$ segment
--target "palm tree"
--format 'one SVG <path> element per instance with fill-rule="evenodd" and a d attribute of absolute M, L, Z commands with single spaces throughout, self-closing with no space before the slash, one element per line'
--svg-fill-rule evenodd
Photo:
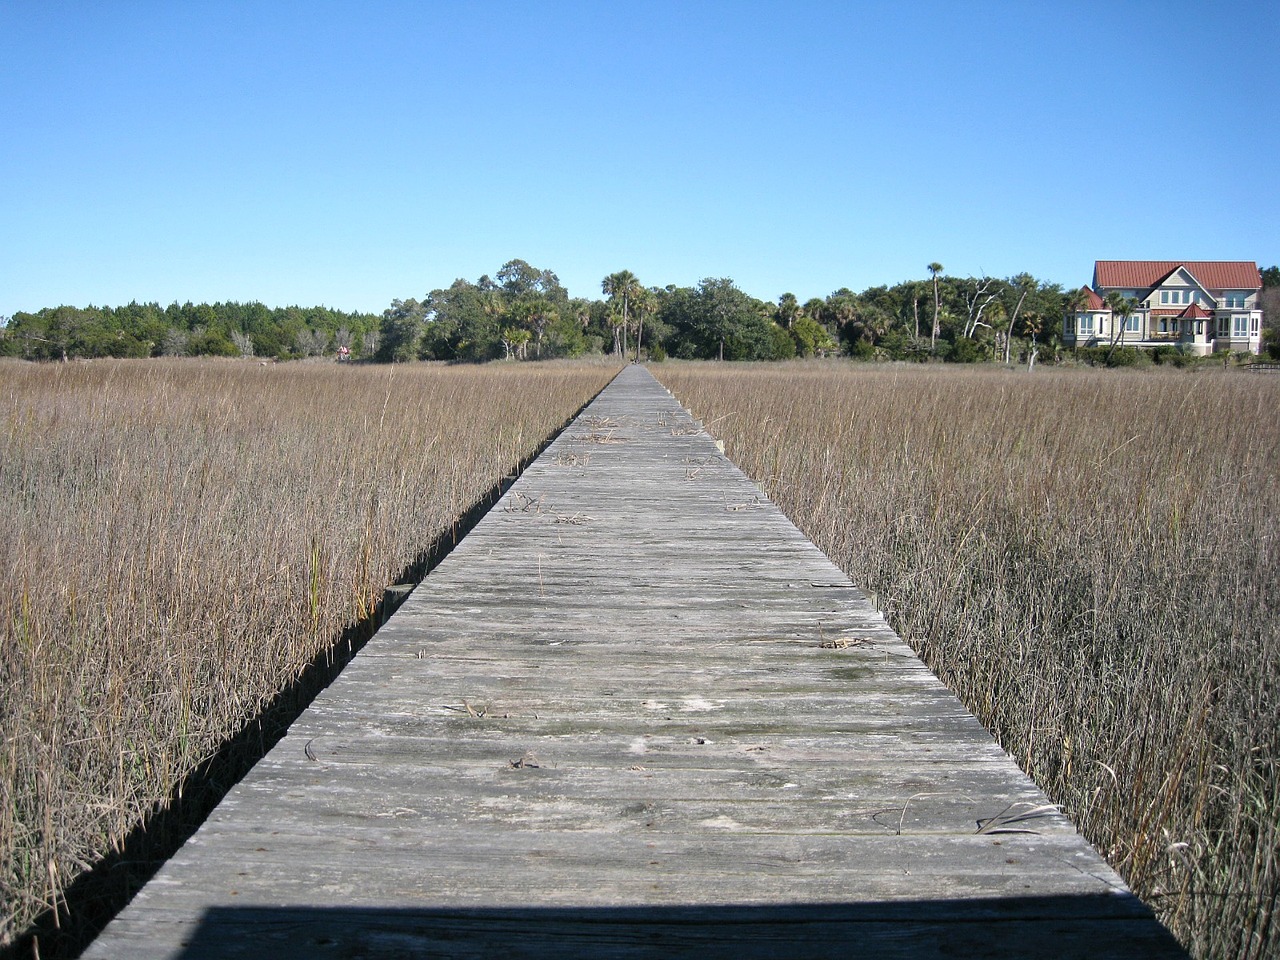
<path fill-rule="evenodd" d="M 1090 291 L 1084 286 L 1066 295 L 1063 305 L 1064 335 L 1066 330 L 1066 324 L 1070 319 L 1073 342 L 1076 336 L 1075 319 L 1075 314 L 1081 310 L 1088 304 L 1090 297 Z"/>
<path fill-rule="evenodd" d="M 826 304 L 823 299 L 814 297 L 805 302 L 801 310 L 802 314 L 817 323 L 822 324 Z"/>
<path fill-rule="evenodd" d="M 1111 345 L 1105 363 L 1110 364 L 1113 356 L 1123 335 L 1125 324 L 1138 305 L 1138 299 L 1125 297 L 1113 290 L 1108 293 L 1105 301 L 1112 313 L 1112 321 L 1114 328 Z"/>
<path fill-rule="evenodd" d="M 910 293 L 913 319 L 913 340 L 918 341 L 920 336 L 919 333 L 919 323 L 918 302 L 920 297 L 921 287 L 920 282 L 912 281 L 907 288 Z"/>
<path fill-rule="evenodd" d="M 535 344 L 535 356 L 541 360 L 541 344 L 546 327 L 558 317 L 558 313 L 549 301 L 542 297 L 524 297 L 514 303 L 509 312 L 518 325 L 532 331 Z"/>
<path fill-rule="evenodd" d="M 778 308 L 776 313 L 779 324 L 785 323 L 786 329 L 791 330 L 795 320 L 800 311 L 800 306 L 794 294 L 787 292 L 780 296 Z"/>
<path fill-rule="evenodd" d="M 657 309 L 657 295 L 651 290 L 642 288 L 633 297 L 633 305 L 636 311 L 637 323 L 637 340 L 635 354 L 635 362 L 640 362 L 645 317 L 653 317 Z"/>
<path fill-rule="evenodd" d="M 945 269 L 943 265 L 937 262 L 933 262 L 927 265 L 927 269 L 931 272 L 935 301 L 933 321 L 931 332 L 931 351 L 935 346 L 937 337 L 939 333 L 939 297 L 938 276 Z"/>
<path fill-rule="evenodd" d="M 622 351 L 626 353 L 626 333 L 629 323 L 629 304 L 643 288 L 634 274 L 628 270 L 622 270 L 606 277 L 602 282 L 602 291 L 610 296 L 610 299 L 616 303 L 620 301 L 622 305 Z"/>

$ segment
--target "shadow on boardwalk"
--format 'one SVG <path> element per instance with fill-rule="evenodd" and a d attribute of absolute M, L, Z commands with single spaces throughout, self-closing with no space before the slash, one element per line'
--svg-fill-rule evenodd
<path fill-rule="evenodd" d="M 180 957 L 184 960 L 270 956 L 275 960 L 322 957 L 400 958 L 523 958 L 527 960 L 696 957 L 700 960 L 751 958 L 841 957 L 912 958 L 1030 958 L 1185 957 L 1169 933 L 1142 918 L 1117 918 L 1109 897 L 1081 896 L 879 903 L 712 906 L 637 906 L 602 908 L 425 909 L 210 908 Z"/>

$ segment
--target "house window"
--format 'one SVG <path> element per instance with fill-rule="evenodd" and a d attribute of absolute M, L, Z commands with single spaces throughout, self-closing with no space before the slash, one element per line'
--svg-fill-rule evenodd
<path fill-rule="evenodd" d="M 1094 328 L 1094 316 L 1091 314 L 1084 314 L 1079 321 L 1079 333 L 1083 336 L 1088 336 L 1093 334 Z"/>
<path fill-rule="evenodd" d="M 1248 334 L 1248 323 L 1249 319 L 1248 315 L 1239 314 L 1232 316 L 1232 338 L 1247 338 Z"/>
<path fill-rule="evenodd" d="M 1161 290 L 1160 300 L 1161 304 L 1167 305 L 1170 301 L 1170 292 L 1167 290 Z"/>
<path fill-rule="evenodd" d="M 1204 334 L 1204 320 L 1196 320 L 1196 335 L 1199 336 Z"/>
<path fill-rule="evenodd" d="M 1259 318 L 1256 316 L 1252 316 L 1250 324 L 1251 336 L 1257 336 L 1259 332 Z"/>
<path fill-rule="evenodd" d="M 1217 317 L 1217 334 L 1220 336 L 1224 336 L 1228 335 L 1229 323 L 1228 319 L 1224 314 Z"/>
<path fill-rule="evenodd" d="M 1140 331 L 1141 316 L 1137 314 L 1132 314 L 1125 319 L 1124 330 L 1127 333 L 1136 333 Z"/>
<path fill-rule="evenodd" d="M 1225 296 L 1225 306 L 1229 308 L 1243 309 L 1245 305 L 1246 294 L 1242 292 L 1228 292 Z"/>

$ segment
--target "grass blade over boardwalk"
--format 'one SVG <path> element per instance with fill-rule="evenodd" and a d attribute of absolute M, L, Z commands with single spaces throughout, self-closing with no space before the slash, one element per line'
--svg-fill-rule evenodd
<path fill-rule="evenodd" d="M 625 370 L 544 453 L 409 600 L 87 953 L 89 957 L 313 956 L 317 955 L 734 956 L 910 955 L 1035 956 L 1180 956 L 1171 938 L 946 689 L 931 676 L 840 571 L 791 525 L 642 367 Z"/>

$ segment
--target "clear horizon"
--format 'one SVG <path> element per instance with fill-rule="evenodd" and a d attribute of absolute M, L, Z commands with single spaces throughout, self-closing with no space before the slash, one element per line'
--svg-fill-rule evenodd
<path fill-rule="evenodd" d="M 396 300 L 493 273 L 513 257 L 556 272 L 572 296 L 600 297 L 603 276 L 628 268 L 646 285 L 693 285 L 705 277 L 729 277 L 759 299 L 824 297 L 834 291 L 926 278 L 932 260 L 953 276 L 1030 274 L 1069 287 L 1089 281 L 1095 259 L 1255 260 L 1262 268 L 1278 262 L 1276 176 L 1279 24 L 1271 6 L 1079 2 L 1049 5 L 941 3 L 639 3 L 623 9 L 598 3 L 464 4 L 289 2 L 62 4 L 0 3 L 0 223 L 0 315 L 60 305 L 243 301 L 379 312 Z"/>

